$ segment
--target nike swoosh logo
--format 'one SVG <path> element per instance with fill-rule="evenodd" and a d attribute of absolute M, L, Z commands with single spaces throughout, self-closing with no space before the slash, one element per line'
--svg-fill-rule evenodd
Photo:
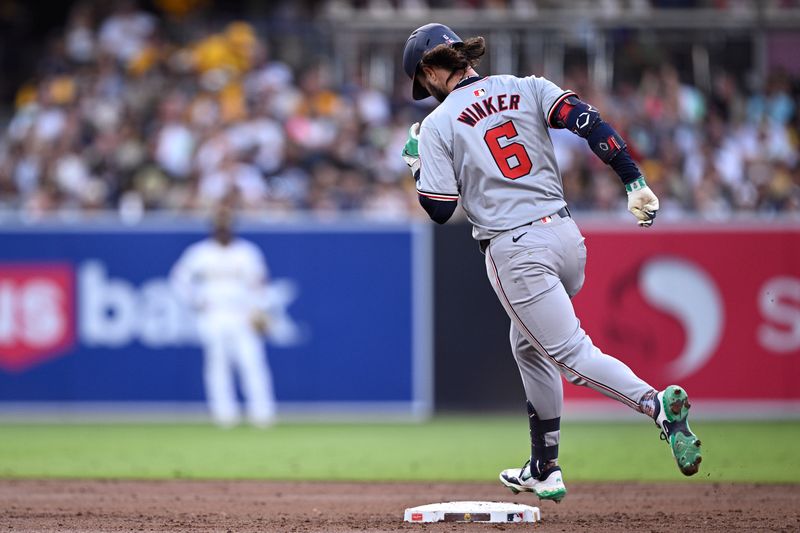
<path fill-rule="evenodd" d="M 515 243 L 523 236 L 528 232 L 524 232 L 518 236 L 514 237 L 512 237 L 512 241 Z"/>

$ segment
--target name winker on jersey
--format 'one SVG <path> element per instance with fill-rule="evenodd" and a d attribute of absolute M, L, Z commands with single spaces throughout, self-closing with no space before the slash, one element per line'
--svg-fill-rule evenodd
<path fill-rule="evenodd" d="M 458 121 L 473 127 L 481 120 L 496 113 L 509 110 L 518 110 L 521 98 L 519 94 L 501 94 L 494 96 L 490 96 L 472 104 L 472 105 L 465 107 L 457 118 Z M 477 89 L 472 93 L 477 97 L 485 95 L 485 89 Z M 493 101 L 496 97 L 497 103 L 496 107 Z"/>

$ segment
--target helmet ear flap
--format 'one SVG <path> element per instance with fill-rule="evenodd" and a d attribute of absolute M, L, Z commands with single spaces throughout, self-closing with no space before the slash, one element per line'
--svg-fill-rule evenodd
<path fill-rule="evenodd" d="M 426 88 L 422 84 L 420 80 L 427 78 L 426 77 L 421 61 L 416 67 L 416 71 L 412 80 L 412 97 L 416 100 L 421 100 L 431 95 Z"/>

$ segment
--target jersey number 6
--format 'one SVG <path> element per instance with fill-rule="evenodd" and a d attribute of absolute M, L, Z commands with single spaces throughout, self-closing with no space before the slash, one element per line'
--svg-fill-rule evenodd
<path fill-rule="evenodd" d="M 512 121 L 509 121 L 490 129 L 484 134 L 484 139 L 493 157 L 501 172 L 506 178 L 513 179 L 517 179 L 530 173 L 532 167 L 532 163 L 525 148 L 521 143 L 515 142 L 510 143 L 504 146 L 500 144 L 499 139 L 504 138 L 511 140 L 517 137 L 518 133 Z M 512 167 L 511 164 L 512 158 L 516 158 L 516 165 Z"/>

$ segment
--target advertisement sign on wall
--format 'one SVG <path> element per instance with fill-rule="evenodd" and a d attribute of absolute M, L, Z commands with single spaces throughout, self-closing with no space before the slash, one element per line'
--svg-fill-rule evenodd
<path fill-rule="evenodd" d="M 206 236 L 206 229 L 199 225 L 177 230 L 170 226 L 135 229 L 113 226 L 98 230 L 87 226 L 26 230 L 3 230 L 0 239 L 0 410 L 31 402 L 52 405 L 113 405 L 203 403 L 201 351 L 193 318 L 170 289 L 166 276 L 184 248 Z M 272 328 L 267 348 L 279 406 L 307 412 L 387 412 L 420 416 L 431 410 L 430 300 L 419 293 L 429 286 L 428 228 L 422 226 L 374 224 L 370 225 L 248 226 L 242 235 L 262 248 L 272 274 L 268 297 Z"/>
<path fill-rule="evenodd" d="M 584 328 L 599 347 L 625 361 L 639 375 L 654 384 L 683 383 L 696 399 L 744 401 L 800 401 L 800 387 L 796 386 L 800 373 L 800 230 L 780 227 L 686 229 L 666 227 L 649 232 L 590 229 L 585 232 L 589 254 L 586 285 L 575 299 L 576 310 Z M 594 398 L 593 392 L 575 386 L 564 389 L 571 398 Z"/>
<path fill-rule="evenodd" d="M 699 413 L 715 416 L 800 416 L 800 278 L 800 225 L 794 223 L 660 223 L 647 231 L 626 223 L 583 221 L 577 216 L 588 250 L 585 285 L 573 301 L 582 326 L 601 350 L 620 359 L 656 388 L 677 382 L 687 387 Z M 508 342 L 509 320 L 486 279 L 484 262 L 466 226 L 436 228 L 436 406 L 443 409 L 510 410 L 525 413 L 524 393 Z M 568 413 L 592 416 L 628 416 L 628 409 L 592 390 L 565 383 L 564 389 Z"/>

